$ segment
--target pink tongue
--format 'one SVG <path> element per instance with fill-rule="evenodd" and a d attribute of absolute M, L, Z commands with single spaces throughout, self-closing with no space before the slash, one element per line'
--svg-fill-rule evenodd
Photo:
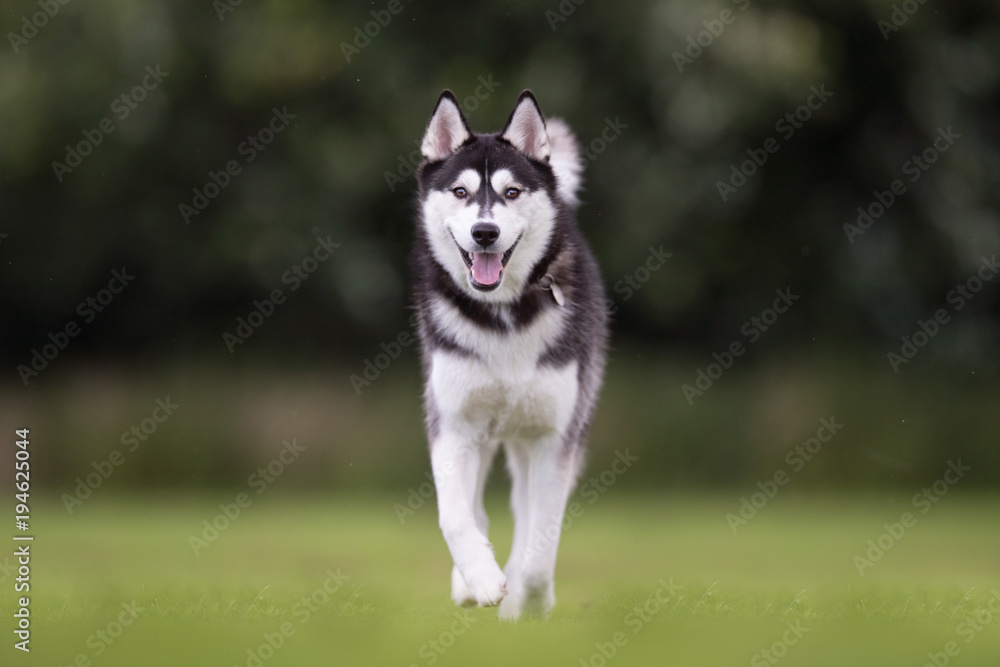
<path fill-rule="evenodd" d="M 479 284 L 487 286 L 496 283 L 499 279 L 502 266 L 501 261 L 501 255 L 498 253 L 474 253 L 472 255 L 472 273 L 474 278 Z"/>

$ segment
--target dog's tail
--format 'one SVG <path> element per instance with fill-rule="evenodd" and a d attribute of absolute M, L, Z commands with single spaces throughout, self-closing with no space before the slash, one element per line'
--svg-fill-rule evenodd
<path fill-rule="evenodd" d="M 583 163 L 580 153 L 580 148 L 574 135 L 565 122 L 558 118 L 548 118 L 546 122 L 546 131 L 550 144 L 550 165 L 555 173 L 557 185 L 557 194 L 563 201 L 572 206 L 578 205 L 579 201 L 577 196 L 582 180 Z"/>

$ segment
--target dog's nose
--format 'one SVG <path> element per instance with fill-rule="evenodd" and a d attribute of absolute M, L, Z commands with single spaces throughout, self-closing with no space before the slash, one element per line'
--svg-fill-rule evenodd
<path fill-rule="evenodd" d="M 472 236 L 476 243 L 482 247 L 487 247 L 494 243 L 499 238 L 500 234 L 499 228 L 495 223 L 479 222 L 473 225 L 471 230 Z"/>

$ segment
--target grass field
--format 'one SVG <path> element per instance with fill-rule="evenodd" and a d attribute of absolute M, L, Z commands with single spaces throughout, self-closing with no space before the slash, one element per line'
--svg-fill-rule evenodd
<path fill-rule="evenodd" d="M 738 508 L 738 499 L 720 495 L 632 496 L 612 490 L 593 504 L 581 501 L 582 511 L 565 530 L 557 578 L 558 606 L 549 620 L 500 623 L 493 609 L 456 610 L 448 598 L 450 560 L 436 525 L 436 509 L 429 503 L 401 523 L 392 506 L 406 496 L 288 497 L 275 491 L 259 498 L 196 557 L 189 540 L 229 497 L 96 495 L 71 516 L 56 502 L 35 505 L 32 571 L 33 650 L 29 657 L 5 645 L 3 664 L 71 665 L 403 665 L 852 665 L 901 665 L 948 664 L 964 666 L 1000 664 L 1000 622 L 990 623 L 989 600 L 1000 584 L 1000 498 L 949 495 L 915 523 L 862 577 L 852 560 L 905 511 L 913 509 L 908 498 L 881 496 L 778 496 L 734 536 L 724 517 Z M 493 539 L 502 557 L 510 543 L 510 517 L 500 498 L 493 499 Z M 1 589 L 4 624 L 10 626 L 15 603 L 9 574 Z"/>

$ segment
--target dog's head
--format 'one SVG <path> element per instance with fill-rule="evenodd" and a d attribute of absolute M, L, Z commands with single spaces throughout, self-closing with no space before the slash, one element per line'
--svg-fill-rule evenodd
<path fill-rule="evenodd" d="M 498 302 L 515 300 L 527 284 L 533 270 L 548 249 L 561 207 L 573 206 L 582 168 L 575 141 L 565 124 L 552 118 L 547 124 L 532 93 L 522 92 L 503 131 L 493 134 L 472 133 L 452 92 L 443 91 L 426 129 L 421 148 L 425 160 L 418 173 L 424 229 L 433 256 L 463 290 L 480 300 Z"/>

